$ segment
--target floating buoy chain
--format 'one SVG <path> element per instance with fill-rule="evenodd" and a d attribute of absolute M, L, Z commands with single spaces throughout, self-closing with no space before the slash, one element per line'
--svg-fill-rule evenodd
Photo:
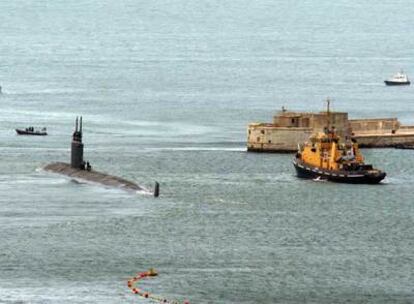
<path fill-rule="evenodd" d="M 157 271 L 151 268 L 148 271 L 144 272 L 137 273 L 137 275 L 128 280 L 127 283 L 128 288 L 132 291 L 132 293 L 136 294 L 145 298 L 151 299 L 160 302 L 158 303 L 173 304 L 181 304 L 181 302 L 173 300 L 167 300 L 167 299 L 160 296 L 155 295 L 148 292 L 143 291 L 136 287 L 136 283 L 140 280 L 149 277 L 153 277 L 158 275 Z M 189 300 L 185 300 L 182 304 L 190 304 Z"/>

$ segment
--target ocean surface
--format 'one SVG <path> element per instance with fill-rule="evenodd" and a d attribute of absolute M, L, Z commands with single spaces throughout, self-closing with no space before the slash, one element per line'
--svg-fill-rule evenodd
<path fill-rule="evenodd" d="M 414 79 L 414 3 L 410 0 L 357 1 L 349 0 L 265 0 L 251 1 L 119 0 L 58 0 L 50 1 L 15 0 L 0 2 L 0 204 L 0 303 L 151 303 L 129 292 L 126 279 L 151 267 L 156 268 L 161 275 L 138 286 L 167 298 L 194 303 L 414 303 L 414 151 L 389 149 L 363 150 L 367 160 L 387 172 L 388 176 L 382 185 L 344 185 L 296 179 L 291 161 L 292 155 L 246 153 L 246 127 L 249 122 L 266 122 L 283 106 L 292 110 L 322 111 L 327 97 L 331 98 L 333 110 L 349 112 L 351 117 L 398 117 L 404 124 L 414 124 L 414 87 L 386 87 L 382 81 L 401 69 Z M 69 149 L 75 118 L 80 115 L 84 118 L 85 156 L 94 168 L 130 179 L 150 189 L 157 180 L 161 185 L 161 197 L 157 199 L 142 193 L 135 194 L 76 181 L 40 170 L 51 161 L 69 161 Z M 48 127 L 48 137 L 16 136 L 14 128 L 29 126 Z"/>

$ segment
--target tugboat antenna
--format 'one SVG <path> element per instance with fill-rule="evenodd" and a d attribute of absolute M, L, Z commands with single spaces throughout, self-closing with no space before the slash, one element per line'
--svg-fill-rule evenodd
<path fill-rule="evenodd" d="M 330 100 L 328 96 L 327 101 L 327 127 L 329 133 L 330 125 Z"/>

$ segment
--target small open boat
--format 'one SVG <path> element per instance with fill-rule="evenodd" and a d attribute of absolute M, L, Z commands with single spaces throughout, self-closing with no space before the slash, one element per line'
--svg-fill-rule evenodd
<path fill-rule="evenodd" d="M 393 77 L 389 79 L 384 81 L 387 86 L 406 85 L 410 85 L 410 82 L 406 74 L 401 70 L 400 72 L 394 75 L 393 76 Z"/>
<path fill-rule="evenodd" d="M 46 129 L 47 128 L 43 128 L 39 130 L 37 129 L 32 128 L 34 127 L 28 127 L 30 128 L 20 129 L 15 129 L 16 133 L 19 135 L 31 135 L 40 136 L 44 136 L 48 135 Z"/>

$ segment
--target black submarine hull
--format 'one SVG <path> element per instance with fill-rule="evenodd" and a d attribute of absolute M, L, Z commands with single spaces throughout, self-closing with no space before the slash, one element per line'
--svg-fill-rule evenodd
<path fill-rule="evenodd" d="M 387 173 L 380 171 L 373 172 L 365 171 L 348 171 L 326 170 L 311 166 L 302 162 L 293 161 L 293 164 L 296 170 L 297 176 L 300 178 L 308 178 L 312 179 L 319 178 L 330 181 L 339 183 L 362 184 L 377 184 L 381 182 L 385 177 Z"/>
<path fill-rule="evenodd" d="M 93 170 L 84 170 L 73 168 L 70 164 L 61 162 L 56 162 L 46 165 L 43 169 L 46 171 L 61 174 L 72 178 L 76 178 L 110 187 L 120 188 L 125 190 L 134 191 L 144 191 L 148 192 L 149 191 L 142 187 L 137 184 L 122 178 L 114 176 L 104 173 Z"/>

